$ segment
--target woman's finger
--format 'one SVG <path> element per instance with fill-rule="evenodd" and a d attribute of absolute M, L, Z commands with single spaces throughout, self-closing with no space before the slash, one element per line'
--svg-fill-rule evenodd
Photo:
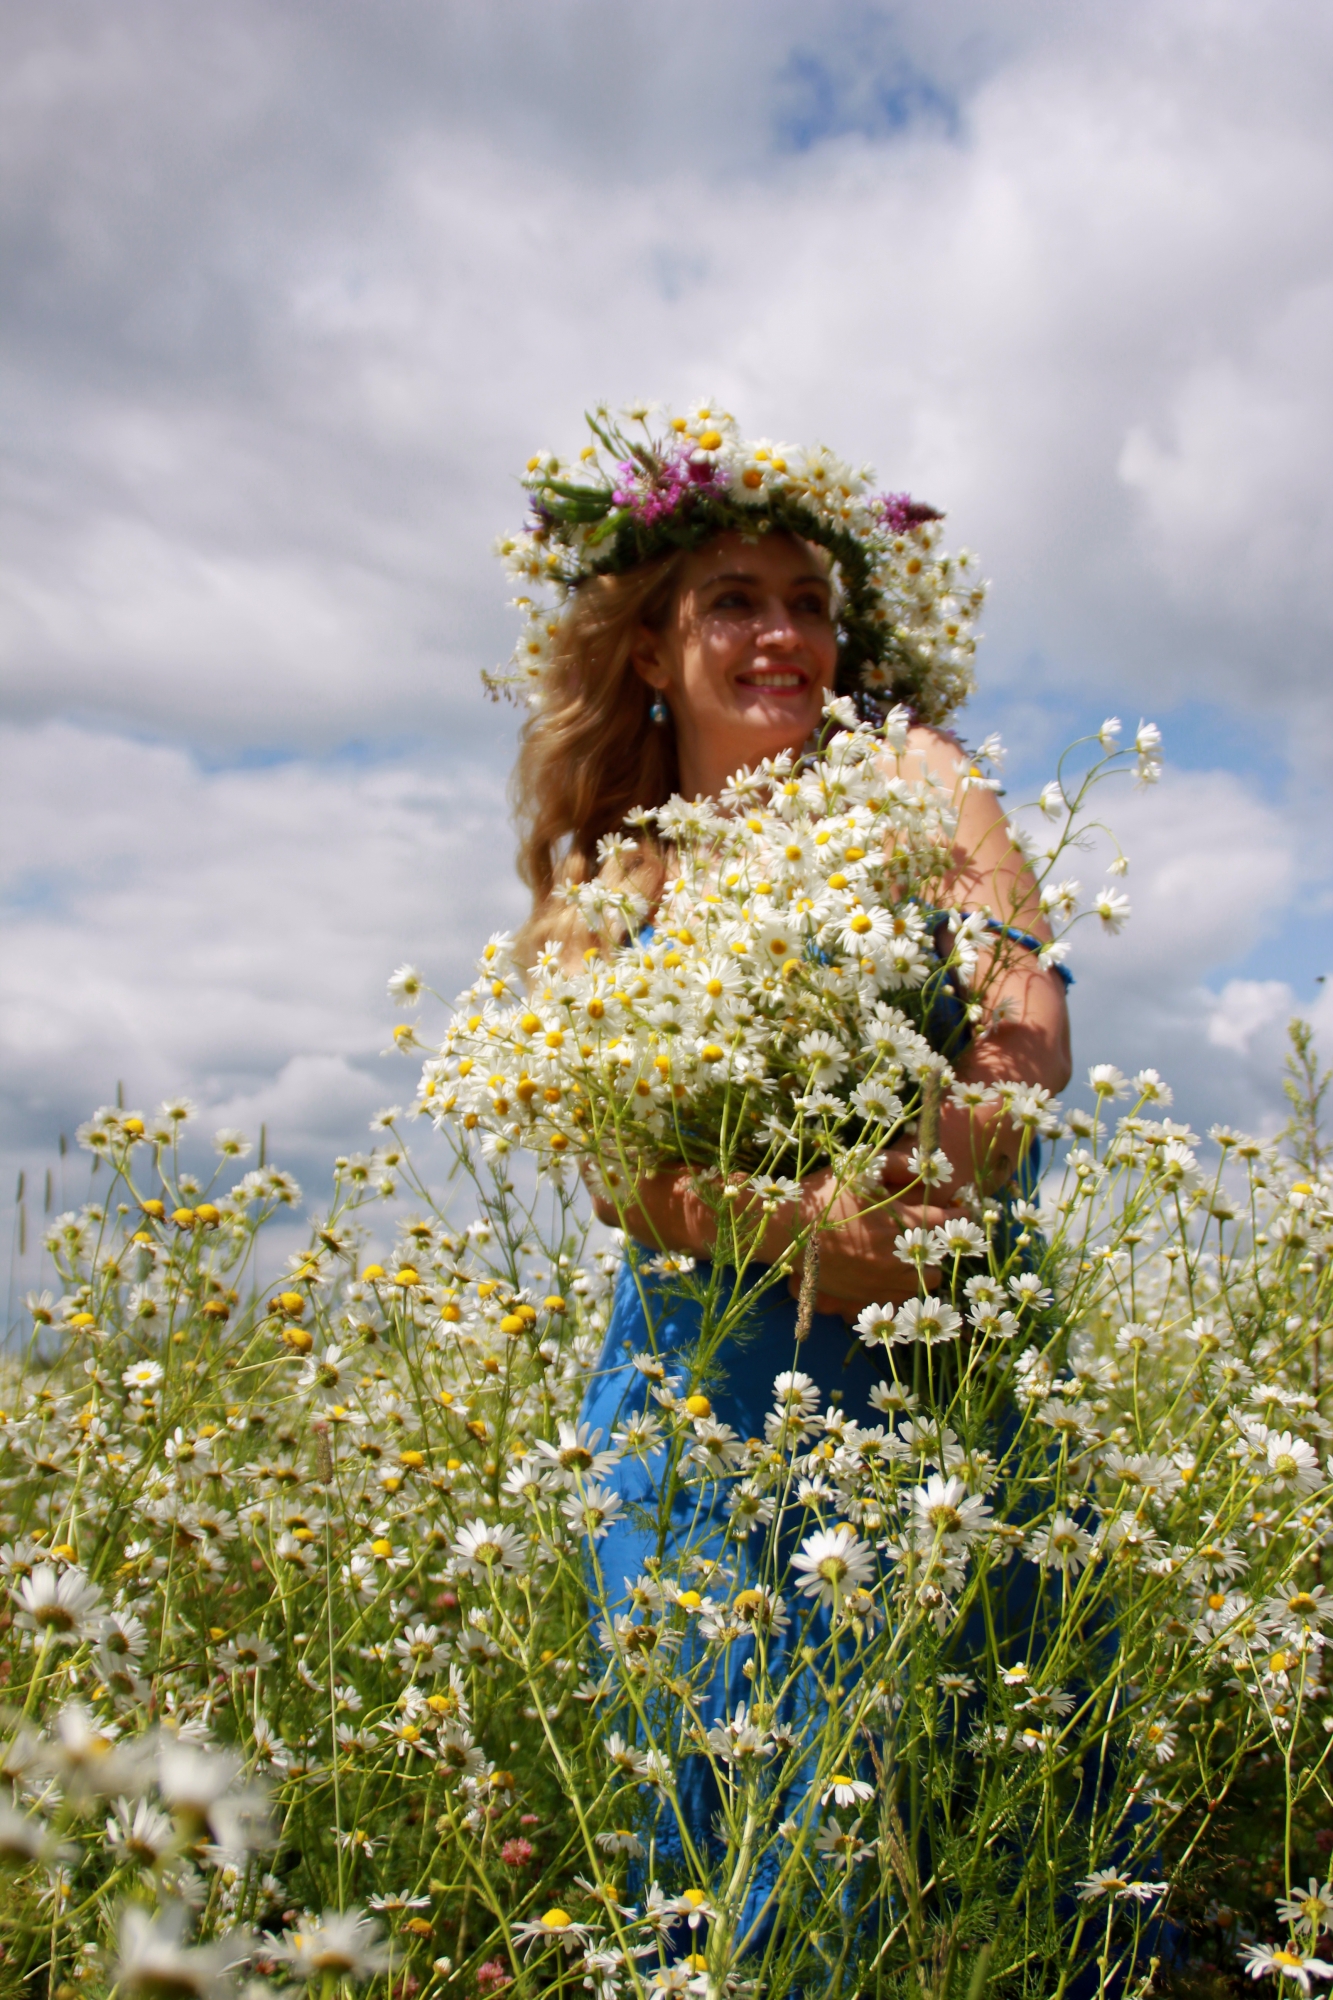
<path fill-rule="evenodd" d="M 917 1170 L 910 1165 L 907 1151 L 891 1148 L 879 1158 L 879 1180 L 884 1187 L 903 1186 L 918 1182 Z"/>

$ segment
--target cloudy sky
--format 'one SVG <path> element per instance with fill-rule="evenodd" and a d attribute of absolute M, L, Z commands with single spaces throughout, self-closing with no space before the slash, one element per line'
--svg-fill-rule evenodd
<path fill-rule="evenodd" d="M 750 431 L 825 442 L 940 505 L 993 581 L 971 730 L 1005 732 L 1015 801 L 1039 786 L 1061 744 L 1113 713 L 1156 718 L 1167 736 L 1166 780 L 1109 806 L 1131 858 L 1132 928 L 1077 957 L 1076 1058 L 1163 1069 L 1188 1117 L 1272 1128 L 1285 1020 L 1298 1007 L 1331 1031 L 1329 685 L 1333 430 L 1333 14 L 1315 0 L 821 2 L 473 0 L 231 0 L 221 9 L 150 0 L 67 0 L 0 16 L 0 346 L 7 446 L 0 472 L 0 619 L 6 947 L 0 972 L 4 1172 L 40 1183 L 58 1137 L 122 1085 L 137 1106 L 186 1089 L 213 1125 L 268 1123 L 270 1151 L 312 1182 L 409 1083 L 387 1043 L 386 974 L 407 958 L 452 992 L 487 930 L 520 914 L 503 796 L 515 722 L 481 698 L 476 674 L 509 651 L 511 614 L 490 543 L 521 514 L 513 473 L 535 447 L 576 443 L 582 409 L 599 398 L 720 396 Z"/>

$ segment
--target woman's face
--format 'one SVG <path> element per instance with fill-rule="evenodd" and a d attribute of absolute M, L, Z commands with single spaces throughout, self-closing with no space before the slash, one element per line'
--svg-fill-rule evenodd
<path fill-rule="evenodd" d="M 688 555 L 668 619 L 660 632 L 642 626 L 632 657 L 637 672 L 666 699 L 677 740 L 682 793 L 715 796 L 733 773 L 786 749 L 797 751 L 821 722 L 824 697 L 833 684 L 837 652 L 831 585 L 823 553 L 790 535 L 772 534 L 751 542 L 738 533 L 725 533 Z"/>

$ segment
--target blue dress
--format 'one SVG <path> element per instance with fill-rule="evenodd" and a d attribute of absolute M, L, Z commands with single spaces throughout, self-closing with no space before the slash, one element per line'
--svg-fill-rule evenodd
<path fill-rule="evenodd" d="M 707 1388 L 713 1418 L 730 1426 L 742 1441 L 763 1436 L 765 1415 L 774 1407 L 774 1377 L 786 1370 L 800 1370 L 819 1387 L 821 1412 L 833 1404 L 866 1427 L 885 1421 L 869 1401 L 872 1392 L 884 1369 L 840 1316 L 815 1313 L 806 1339 L 796 1341 L 797 1303 L 782 1280 L 752 1294 L 738 1332 L 723 1343 Z M 605 1610 L 628 1612 L 630 1587 L 645 1574 L 650 1559 L 660 1556 L 669 1575 L 686 1548 L 694 1558 L 723 1559 L 741 1589 L 758 1580 L 754 1549 L 768 1538 L 728 1539 L 731 1479 L 680 1485 L 666 1520 L 660 1503 L 666 1453 L 659 1451 L 644 1459 L 625 1457 L 608 1479 L 624 1503 L 624 1511 L 596 1546 Z M 580 1421 L 602 1434 L 602 1445 L 632 1417 L 652 1407 L 652 1384 L 631 1358 L 651 1351 L 675 1378 L 686 1377 L 701 1332 L 702 1306 L 674 1280 L 644 1274 L 651 1252 L 632 1244 L 617 1279 L 612 1315 L 597 1366 L 584 1397 Z M 707 1757 L 688 1754 L 674 1762 L 680 1819 L 664 1808 L 653 1831 L 657 1860 L 695 1876 L 685 1865 L 690 1847 L 708 1864 L 722 1853 L 712 1824 L 722 1801 Z M 752 1696 L 743 1669 L 753 1646 L 732 1643 L 696 1701 L 703 1728 L 723 1721 Z M 805 1614 L 787 1579 L 782 1588 L 793 1617 L 786 1635 L 770 1635 L 765 1651 L 772 1684 L 786 1679 L 791 1648 L 828 1639 L 828 1613 Z M 760 1868 L 742 1910 L 738 1937 L 761 1949 L 769 1927 L 765 1906 L 778 1866 L 775 1852 L 768 1870 Z M 779 1719 L 804 1734 L 819 1696 L 814 1675 L 798 1675 Z M 711 1267 L 701 1263 L 693 1277 L 706 1286 Z"/>
<path fill-rule="evenodd" d="M 787 1574 L 774 1577 L 771 1540 L 763 1530 L 741 1539 L 728 1535 L 734 1479 L 678 1484 L 670 1510 L 663 1507 L 664 1452 L 623 1458 L 607 1478 L 625 1506 L 596 1547 L 601 1592 L 594 1592 L 594 1621 L 632 1610 L 631 1588 L 660 1556 L 665 1574 L 685 1585 L 694 1579 L 679 1575 L 681 1555 L 723 1560 L 738 1591 L 759 1581 L 758 1559 L 767 1556 L 762 1579 L 779 1585 L 792 1615 L 789 1629 L 766 1639 L 767 1683 L 789 1689 L 775 1719 L 814 1745 L 820 1737 L 824 1698 L 814 1669 L 791 1673 L 795 1649 L 809 1642 L 826 1658 L 832 1625 L 828 1611 L 809 1613 Z M 765 1417 L 774 1405 L 774 1376 L 799 1369 L 818 1386 L 821 1412 L 833 1404 L 867 1428 L 887 1421 L 869 1399 L 884 1375 L 883 1356 L 872 1356 L 841 1317 L 816 1313 L 805 1340 L 796 1341 L 797 1304 L 782 1281 L 753 1296 L 738 1335 L 723 1342 L 706 1385 L 713 1415 L 744 1440 L 763 1436 Z M 613 1433 L 652 1406 L 652 1384 L 631 1357 L 652 1352 L 676 1378 L 690 1379 L 690 1359 L 701 1335 L 702 1307 L 671 1278 L 648 1276 L 642 1267 L 652 1253 L 632 1244 L 618 1276 L 611 1320 L 582 1404 L 581 1419 L 607 1446 Z M 677 1809 L 663 1803 L 653 1822 L 653 1876 L 665 1884 L 707 1884 L 726 1851 L 716 1820 L 723 1803 L 711 1763 L 703 1754 L 673 1755 Z M 1033 1623 L 1045 1585 L 1027 1562 L 998 1571 L 989 1599 L 990 1640 L 1011 1664 L 1041 1648 Z M 702 1688 L 694 1677 L 694 1700 L 703 1729 L 722 1723 L 753 1696 L 744 1668 L 754 1646 L 744 1641 L 727 1646 Z M 763 1951 L 771 1935 L 781 1846 L 772 1842 L 756 1867 L 735 1930 L 737 1956 Z M 989 1650 L 986 1618 L 975 1607 L 959 1630 L 954 1660 L 961 1669 Z M 781 1810 L 802 1817 L 811 1809 L 816 1760 L 814 1748 L 788 1786 Z M 1068 2000 L 1086 2000 L 1096 1989 L 1095 1971 L 1083 1971 L 1067 1988 Z M 997 1444 L 1002 1453 L 1012 1439 L 1016 1412 L 997 1412 Z M 670 1754 L 675 1747 L 647 1701 L 656 1744 Z M 631 1868 L 627 1894 L 641 1896 L 649 1872 Z M 621 1716 L 607 1719 L 633 1739 L 635 1725 L 627 1702 Z M 700 1659 L 688 1636 L 676 1661 L 687 1670 Z M 871 1900 L 856 1923 L 874 1931 L 879 1903 Z M 672 1946 L 682 1952 L 699 1948 L 681 1926 Z M 784 1541 L 777 1551 L 779 1569 L 786 1570 L 795 1548 Z M 701 1263 L 694 1276 L 706 1285 L 711 1269 Z"/>
<path fill-rule="evenodd" d="M 823 1412 L 832 1404 L 867 1428 L 885 1422 L 869 1399 L 885 1368 L 840 1316 L 815 1313 L 806 1338 L 796 1341 L 798 1305 L 783 1281 L 752 1289 L 742 1324 L 722 1345 L 706 1386 L 714 1418 L 731 1427 L 741 1441 L 762 1437 L 777 1374 L 799 1370 L 814 1381 Z M 594 1606 L 594 1621 L 631 1610 L 631 1589 L 654 1557 L 673 1575 L 679 1555 L 725 1560 L 740 1589 L 756 1580 L 754 1547 L 767 1537 L 728 1538 L 733 1480 L 694 1482 L 678 1489 L 666 1519 L 662 1504 L 665 1452 L 623 1458 L 607 1480 L 623 1501 L 623 1512 L 596 1545 L 603 1600 Z M 631 1419 L 652 1407 L 652 1384 L 632 1358 L 650 1352 L 676 1377 L 687 1377 L 702 1329 L 702 1306 L 678 1278 L 654 1277 L 643 1269 L 655 1252 L 632 1243 L 618 1275 L 610 1321 L 598 1363 L 584 1397 L 579 1419 L 606 1444 Z M 707 1757 L 687 1754 L 675 1760 L 679 1816 L 664 1807 L 653 1830 L 657 1861 L 684 1868 L 691 1848 L 706 1868 L 723 1851 L 713 1825 L 722 1800 Z M 744 1643 L 729 1645 L 708 1683 L 696 1696 L 703 1727 L 723 1721 L 750 1698 L 750 1685 L 742 1670 L 753 1648 Z M 781 1585 L 794 1616 L 786 1636 L 770 1635 L 766 1648 L 770 1685 L 786 1680 L 790 1648 L 829 1639 L 828 1613 L 804 1614 L 786 1578 Z M 970 1037 L 964 1009 L 956 990 L 944 986 L 932 999 L 931 1041 L 957 1055 Z M 767 1880 L 761 1872 L 745 1901 L 737 1936 L 752 1950 L 762 1948 L 769 1926 L 766 1904 L 778 1863 L 774 1852 Z M 781 1719 L 802 1734 L 821 1698 L 814 1673 L 793 1676 Z M 1041 1166 L 1036 1144 L 1021 1166 L 1019 1193 L 1033 1192 Z M 1040 949 L 1037 938 L 994 924 L 1029 949 Z M 694 1273 L 695 1287 L 707 1286 L 711 1267 L 702 1263 Z"/>

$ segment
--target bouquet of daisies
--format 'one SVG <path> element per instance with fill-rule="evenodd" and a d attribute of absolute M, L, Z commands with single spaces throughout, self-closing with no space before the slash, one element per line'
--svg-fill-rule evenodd
<path fill-rule="evenodd" d="M 667 858 L 667 880 L 654 912 L 630 886 L 625 865 L 635 843 L 623 836 L 603 841 L 599 877 L 567 889 L 595 941 L 575 970 L 548 946 L 527 978 L 513 963 L 507 938 L 491 939 L 474 985 L 459 999 L 441 1051 L 425 1065 L 423 1104 L 437 1118 L 479 1133 L 492 1158 L 520 1146 L 549 1164 L 590 1156 L 610 1185 L 672 1160 L 750 1176 L 759 1194 L 782 1193 L 819 1162 L 854 1181 L 917 1114 L 922 1096 L 952 1083 L 949 1060 L 966 1033 L 969 1004 L 963 996 L 992 917 L 946 906 L 957 813 L 940 783 L 903 775 L 909 716 L 897 707 L 878 728 L 862 725 L 850 699 L 830 698 L 827 734 L 813 757 L 780 756 L 734 778 L 719 802 L 676 798 L 635 818 Z"/>

